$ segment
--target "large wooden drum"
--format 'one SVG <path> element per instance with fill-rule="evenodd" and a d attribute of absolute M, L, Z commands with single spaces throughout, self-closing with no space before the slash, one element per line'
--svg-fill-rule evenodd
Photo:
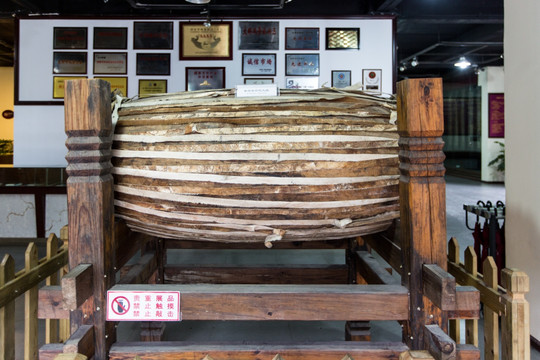
<path fill-rule="evenodd" d="M 118 107 L 113 146 L 113 174 L 115 178 L 115 213 L 134 230 L 169 239 L 227 242 L 263 242 L 270 246 L 273 241 L 301 241 L 342 239 L 386 230 L 399 215 L 398 194 L 398 141 L 394 100 L 367 95 L 356 91 L 340 91 L 327 89 L 314 91 L 282 90 L 279 97 L 236 98 L 233 91 L 225 90 L 180 93 L 132 100 L 125 99 Z"/>

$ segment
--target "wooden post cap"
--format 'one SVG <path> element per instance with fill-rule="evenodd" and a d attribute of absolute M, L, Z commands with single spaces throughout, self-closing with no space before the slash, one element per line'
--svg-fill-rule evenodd
<path fill-rule="evenodd" d="M 513 294 L 520 293 L 526 293 L 530 291 L 529 276 L 524 272 L 516 269 L 512 269 L 504 268 L 501 273 L 502 281 L 502 286 L 507 289 L 508 292 Z"/>

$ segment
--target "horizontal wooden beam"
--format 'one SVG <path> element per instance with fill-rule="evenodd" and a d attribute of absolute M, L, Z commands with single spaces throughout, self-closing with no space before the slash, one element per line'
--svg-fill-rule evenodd
<path fill-rule="evenodd" d="M 462 265 L 449 261 L 448 260 L 447 267 L 449 273 L 455 277 L 457 282 L 461 285 L 471 286 L 479 290 L 481 302 L 500 315 L 504 315 L 506 311 L 506 307 L 502 302 L 502 294 L 495 290 L 485 285 L 485 284 L 479 277 L 470 275 L 464 268 Z"/>
<path fill-rule="evenodd" d="M 94 350 L 95 345 L 94 338 L 94 330 L 92 325 L 81 325 L 71 336 L 64 344 L 63 349 L 63 353 L 74 353 L 81 354 L 87 356 L 90 360 L 94 355 Z"/>
<path fill-rule="evenodd" d="M 142 360 L 204 359 L 267 360 L 277 359 L 312 360 L 339 360 L 351 358 L 355 360 L 367 359 L 378 360 L 399 359 L 399 354 L 407 350 L 406 346 L 401 343 L 353 342 L 332 342 L 301 344 L 251 344 L 215 343 L 203 344 L 179 342 L 161 342 L 157 343 L 137 342 L 135 343 L 117 343 L 112 346 L 109 353 L 109 360 L 131 360 L 137 357 Z"/>
<path fill-rule="evenodd" d="M 17 272 L 15 279 L 8 282 L 0 288 L 0 308 L 4 307 L 7 304 L 14 300 L 19 296 L 23 294 L 28 290 L 32 288 L 67 264 L 68 260 L 68 251 L 67 247 L 63 247 L 59 253 L 46 261 L 42 262 L 37 266 L 28 271 L 25 271 L 21 274 Z"/>
<path fill-rule="evenodd" d="M 274 265 L 234 267 L 228 266 L 203 266 L 194 265 L 190 266 L 167 266 L 164 270 L 165 283 L 195 284 L 199 283 L 212 284 L 347 284 L 348 280 L 348 269 L 346 265 Z"/>
<path fill-rule="evenodd" d="M 479 348 L 469 344 L 456 344 L 457 349 L 456 354 L 457 352 L 456 360 L 480 360 L 481 358 L 481 353 Z"/>
<path fill-rule="evenodd" d="M 356 255 L 358 259 L 357 268 L 363 278 L 370 284 L 399 284 L 400 280 L 393 277 L 381 264 L 378 260 L 373 257 L 373 255 L 366 251 L 357 251 Z"/>
<path fill-rule="evenodd" d="M 422 273 L 423 279 L 423 293 L 435 306 L 444 311 L 456 309 L 456 283 L 455 278 L 437 265 L 433 264 L 424 264 Z"/>
<path fill-rule="evenodd" d="M 39 289 L 38 294 L 38 319 L 69 319 L 69 310 L 66 309 L 63 298 L 61 286 L 56 285 L 54 286 L 45 286 Z"/>
<path fill-rule="evenodd" d="M 40 347 L 38 352 L 39 354 L 39 360 L 53 360 L 55 359 L 57 355 L 61 354 L 63 350 L 63 343 L 48 343 L 50 344 L 45 344 Z"/>
<path fill-rule="evenodd" d="M 93 295 L 93 270 L 91 264 L 80 264 L 74 268 L 68 273 L 62 277 L 61 281 L 62 287 L 62 292 L 65 305 L 68 310 L 77 310 L 89 297 Z"/>
<path fill-rule="evenodd" d="M 148 280 L 157 268 L 157 260 L 155 252 L 147 252 L 138 260 L 136 264 L 130 266 L 126 274 L 121 277 L 117 283 L 120 284 L 124 284 L 147 283 Z M 119 272 L 122 273 L 122 270 Z"/>
<path fill-rule="evenodd" d="M 437 325 L 426 325 L 424 328 L 424 346 L 436 360 L 454 360 L 456 357 L 456 343 Z"/>
<path fill-rule="evenodd" d="M 115 285 L 110 289 L 117 291 L 180 291 L 182 319 L 187 320 L 310 320 L 317 321 L 340 320 L 348 321 L 371 320 L 407 320 L 409 309 L 409 295 L 406 287 L 394 285 L 161 285 Z"/>
<path fill-rule="evenodd" d="M 266 248 L 263 243 L 231 243 L 213 242 L 197 241 L 171 240 L 163 239 L 165 249 L 249 249 L 255 249 L 271 251 Z M 274 242 L 272 249 L 347 249 L 351 240 L 347 239 L 340 239 L 342 240 L 314 241 L 279 242 Z"/>
<path fill-rule="evenodd" d="M 448 315 L 449 319 L 480 319 L 480 292 L 475 288 L 471 286 L 456 286 L 456 309 L 448 311 Z"/>
<path fill-rule="evenodd" d="M 385 235 L 381 233 L 369 235 L 363 237 L 366 243 L 382 257 L 397 273 L 401 274 L 403 261 L 402 257 L 401 248 Z"/>

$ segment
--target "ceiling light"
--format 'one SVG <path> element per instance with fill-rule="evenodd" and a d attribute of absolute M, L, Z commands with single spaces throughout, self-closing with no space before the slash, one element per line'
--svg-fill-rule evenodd
<path fill-rule="evenodd" d="M 208 4 L 211 0 L 185 0 L 188 2 L 194 4 L 200 5 L 204 4 Z"/>
<path fill-rule="evenodd" d="M 414 57 L 411 62 L 411 66 L 414 67 L 418 66 L 419 64 L 419 63 L 416 57 Z"/>
<path fill-rule="evenodd" d="M 400 71 L 402 72 L 406 70 L 407 68 L 405 63 L 403 63 L 399 68 Z"/>
<path fill-rule="evenodd" d="M 472 64 L 463 56 L 459 58 L 458 62 L 457 62 L 453 65 L 462 69 L 468 68 Z"/>

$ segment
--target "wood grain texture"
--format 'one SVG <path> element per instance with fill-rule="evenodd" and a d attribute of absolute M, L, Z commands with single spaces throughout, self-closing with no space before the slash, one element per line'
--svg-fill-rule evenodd
<path fill-rule="evenodd" d="M 229 242 L 252 242 L 265 243 L 274 232 L 279 232 L 282 242 L 336 240 L 385 230 L 398 215 L 398 177 L 397 128 L 394 122 L 395 103 L 389 99 L 366 96 L 356 92 L 321 91 L 315 93 L 302 91 L 287 92 L 278 98 L 237 99 L 228 92 L 166 95 L 158 99 L 125 100 L 118 108 L 119 117 L 115 130 L 112 158 L 115 181 L 115 211 L 133 230 L 170 239 Z"/>
<path fill-rule="evenodd" d="M 63 353 L 68 354 L 82 354 L 88 358 L 92 358 L 94 354 L 94 330 L 92 325 L 81 325 L 71 336 L 64 344 L 63 349 Z"/>
<path fill-rule="evenodd" d="M 404 287 L 393 285 L 116 285 L 110 290 L 130 290 L 181 291 L 181 311 L 183 320 L 403 320 L 407 318 L 408 308 L 408 292 Z M 392 298 L 392 302 L 386 302 L 387 298 Z"/>
<path fill-rule="evenodd" d="M 458 309 L 457 308 L 456 282 L 454 277 L 436 265 L 430 264 L 424 264 L 423 269 L 423 289 L 424 295 L 428 297 L 432 303 L 440 309 L 445 311 Z"/>
<path fill-rule="evenodd" d="M 516 269 L 510 269 L 504 268 L 501 273 L 503 287 L 507 289 L 507 294 L 503 296 L 503 301 L 506 306 L 506 311 L 501 320 L 502 334 L 501 339 L 503 359 L 530 359 L 530 310 L 528 301 L 525 298 L 525 294 L 530 291 L 529 276 L 525 273 Z"/>
<path fill-rule="evenodd" d="M 492 360 L 499 359 L 500 350 L 499 349 L 499 314 L 484 303 L 484 360 Z M 494 260 L 491 256 L 488 256 L 483 264 L 483 272 L 485 285 L 497 292 L 498 284 L 497 267 Z"/>
<path fill-rule="evenodd" d="M 61 278 L 63 299 L 64 303 L 68 310 L 77 310 L 93 293 L 93 268 L 91 264 L 79 264 L 68 273 Z"/>
<path fill-rule="evenodd" d="M 15 359 L 15 303 L 13 300 L 0 307 L 0 359 Z M 3 258 L 0 264 L 0 288 L 15 278 L 15 262 L 12 256 L 7 253 Z"/>
<path fill-rule="evenodd" d="M 358 342 L 328 342 L 320 343 L 314 342 L 307 344 L 267 344 L 245 343 L 241 344 L 227 343 L 216 343 L 202 344 L 179 342 L 140 343 L 116 343 L 110 350 L 110 360 L 132 360 L 137 356 L 142 360 L 203 359 L 207 356 L 212 359 L 219 360 L 223 359 L 250 360 L 256 359 L 265 360 L 274 360 L 278 354 L 284 359 L 307 360 L 341 360 L 347 355 L 356 360 L 378 360 L 399 359 L 399 354 L 407 350 L 406 346 L 400 343 Z"/>
<path fill-rule="evenodd" d="M 77 310 L 71 313 L 71 327 L 74 332 L 80 325 L 93 325 L 95 334 L 95 359 L 100 360 L 107 358 L 107 347 L 115 340 L 114 324 L 105 322 L 106 291 L 114 283 L 115 249 L 113 234 L 114 230 L 113 179 L 110 171 L 112 167 L 110 162 L 112 138 L 112 125 L 110 109 L 110 87 L 107 82 L 100 80 L 82 80 L 66 81 L 65 112 L 65 127 L 68 137 L 66 144 L 68 151 L 66 158 L 68 164 L 66 170 L 68 174 L 67 187 L 69 235 L 69 260 L 71 270 L 80 264 L 92 264 L 93 274 L 93 295 Z"/>
<path fill-rule="evenodd" d="M 38 302 L 38 284 L 36 283 L 33 287 L 26 291 L 24 305 L 24 360 L 32 360 L 38 357 L 38 320 L 37 316 Z M 25 271 L 27 272 L 38 266 L 38 255 L 36 243 L 30 243 L 25 252 Z"/>
<path fill-rule="evenodd" d="M 370 284 L 398 284 L 399 280 L 395 278 L 385 269 L 383 267 L 378 260 L 373 257 L 369 252 L 365 251 L 358 251 L 355 253 L 358 258 L 357 269 L 360 273 L 363 278 Z"/>
<path fill-rule="evenodd" d="M 50 343 L 59 342 L 59 324 L 58 320 L 54 319 L 45 319 L 45 342 Z M 47 253 L 46 258 L 50 259 L 58 253 L 59 243 L 58 239 L 54 233 L 48 236 L 46 248 Z M 58 271 L 50 275 L 46 280 L 46 286 L 54 286 L 59 284 L 59 276 Z M 38 315 L 39 313 L 39 307 L 38 309 Z M 41 304 L 41 298 L 40 301 Z"/>
<path fill-rule="evenodd" d="M 402 283 L 410 289 L 411 303 L 409 321 L 404 327 L 407 343 L 414 350 L 424 349 L 424 325 L 429 324 L 437 324 L 445 330 L 447 326 L 447 317 L 423 294 L 422 264 L 434 264 L 446 271 L 446 237 L 445 194 L 443 142 L 440 137 L 443 132 L 443 116 L 442 79 L 409 79 L 398 83 L 397 93 L 398 97 L 397 103 L 398 119 L 400 171 L 400 197 L 401 245 L 403 257 Z"/>
<path fill-rule="evenodd" d="M 167 265 L 164 271 L 165 283 L 195 284 L 199 283 L 212 284 L 347 284 L 348 274 L 348 268 L 344 265 L 300 265 L 296 266 L 286 265 L 262 265 L 235 267 L 231 266 L 226 267 L 222 266 L 203 266 L 199 265 L 189 266 L 180 266 Z"/>
<path fill-rule="evenodd" d="M 53 286 L 45 286 L 39 289 L 38 296 L 39 301 L 38 304 L 38 319 L 69 319 L 69 310 L 66 309 L 63 299 L 62 290 L 61 286 L 57 285 Z"/>
<path fill-rule="evenodd" d="M 437 325 L 426 325 L 424 329 L 425 333 L 425 342 L 424 344 L 432 356 L 437 360 L 450 360 L 456 358 L 456 343 Z"/>

